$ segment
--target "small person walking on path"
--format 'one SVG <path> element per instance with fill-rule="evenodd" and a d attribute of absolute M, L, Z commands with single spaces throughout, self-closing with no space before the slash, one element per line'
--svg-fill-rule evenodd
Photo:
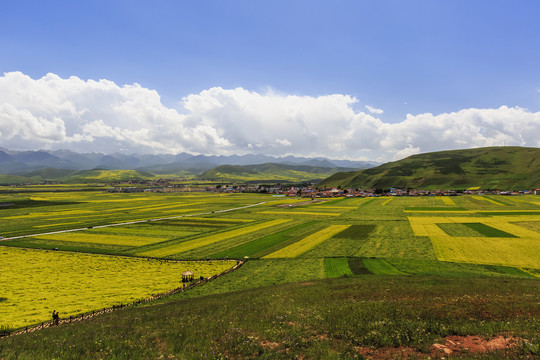
<path fill-rule="evenodd" d="M 59 313 L 54 310 L 53 311 L 52 316 L 54 325 L 58 325 L 59 321 Z"/>

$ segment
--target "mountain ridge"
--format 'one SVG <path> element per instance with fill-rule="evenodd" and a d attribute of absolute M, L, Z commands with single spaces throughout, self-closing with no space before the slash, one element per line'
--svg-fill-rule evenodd
<path fill-rule="evenodd" d="M 135 170 L 160 174 L 169 174 L 181 171 L 187 171 L 197 174 L 221 165 L 254 165 L 266 163 L 277 163 L 318 166 L 325 164 L 329 167 L 346 167 L 359 169 L 374 166 L 379 163 L 368 161 L 335 160 L 318 157 L 314 158 L 287 156 L 282 158 L 263 155 L 195 155 L 184 153 L 174 155 L 168 154 L 132 154 L 128 155 L 117 153 L 110 154 L 92 153 L 78 153 L 67 150 L 61 150 L 49 151 L 45 150 L 27 151 L 17 151 L 0 148 L 0 174 L 23 175 L 44 169 L 81 170 L 89 170 L 97 168 L 112 170 Z"/>

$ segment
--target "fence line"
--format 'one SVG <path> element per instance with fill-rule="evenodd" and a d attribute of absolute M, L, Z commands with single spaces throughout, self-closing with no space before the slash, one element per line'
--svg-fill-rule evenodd
<path fill-rule="evenodd" d="M 196 286 L 206 283 L 236 270 L 244 264 L 246 260 L 228 260 L 231 261 L 237 261 L 236 265 L 218 274 L 201 279 L 196 282 L 176 288 L 167 292 L 154 295 L 148 298 L 134 301 L 129 303 L 117 305 L 99 310 L 95 310 L 75 316 L 72 316 L 59 320 L 57 325 L 83 321 L 102 314 L 108 313 L 127 307 L 152 301 L 191 289 Z M 53 319 L 52 321 L 47 321 L 40 324 L 13 331 L 3 330 L 5 331 L 0 330 L 0 339 L 4 338 L 33 332 L 54 326 L 56 326 Z"/>

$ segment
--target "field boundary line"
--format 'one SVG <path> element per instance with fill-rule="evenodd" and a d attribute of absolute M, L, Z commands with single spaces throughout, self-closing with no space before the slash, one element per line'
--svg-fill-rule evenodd
<path fill-rule="evenodd" d="M 212 211 L 203 213 L 191 214 L 186 214 L 167 217 L 147 219 L 102 225 L 96 225 L 98 226 L 80 228 L 63 230 L 50 232 L 17 236 L 0 239 L 0 242 L 5 241 L 19 239 L 29 237 L 36 237 L 46 235 L 80 231 L 86 230 L 94 228 L 101 228 L 128 225 L 156 221 L 173 219 L 186 217 L 190 217 L 213 214 L 221 213 L 244 209 L 252 207 L 261 205 L 267 203 L 266 201 L 258 203 L 229 209 Z"/>
<path fill-rule="evenodd" d="M 12 331 L 0 331 L 0 339 L 20 335 L 37 331 L 47 328 L 59 325 L 83 321 L 103 314 L 108 313 L 128 307 L 145 303 L 152 301 L 171 295 L 175 294 L 194 288 L 195 286 L 204 284 L 234 271 L 241 267 L 247 260 L 227 260 L 232 262 L 236 262 L 236 265 L 220 273 L 199 280 L 186 286 L 179 287 L 166 292 L 154 295 L 148 298 L 134 301 L 126 304 L 114 305 L 110 307 L 85 313 L 60 320 L 57 325 L 54 324 L 54 320 L 47 321 L 37 325 L 32 326 L 28 326 L 23 329 Z M 166 259 L 164 261 L 172 261 Z M 180 259 L 178 262 L 182 262 Z"/>
<path fill-rule="evenodd" d="M 350 227 L 352 225 L 330 225 L 330 226 L 311 234 L 283 248 L 262 257 L 263 259 L 276 258 L 295 258 L 305 253 L 311 249 Z"/>
<path fill-rule="evenodd" d="M 524 268 L 519 268 L 519 269 L 532 276 L 538 278 L 540 278 L 540 275 L 536 274 L 531 271 L 528 270 Z"/>
<path fill-rule="evenodd" d="M 162 257 L 169 256 L 174 254 L 181 253 L 195 249 L 213 244 L 229 239 L 245 235 L 265 229 L 291 221 L 291 219 L 276 219 L 245 226 L 228 231 L 222 232 L 200 237 L 198 237 L 175 244 L 151 250 L 135 253 L 138 255 L 149 257 L 155 257 L 153 256 Z"/>

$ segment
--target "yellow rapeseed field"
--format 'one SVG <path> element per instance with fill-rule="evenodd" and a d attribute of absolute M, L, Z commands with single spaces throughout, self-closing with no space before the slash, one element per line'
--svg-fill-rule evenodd
<path fill-rule="evenodd" d="M 202 203 L 198 202 L 192 202 L 190 203 L 179 204 L 167 205 L 161 205 L 161 204 L 142 207 L 133 210 L 133 212 L 145 212 L 150 210 L 155 211 L 153 210 L 157 210 L 161 212 L 161 210 L 170 209 L 172 209 L 181 208 L 177 210 L 184 210 L 184 207 L 189 206 L 199 205 Z"/>
<path fill-rule="evenodd" d="M 0 302 L 0 326 L 16 328 L 51 320 L 51 312 L 57 310 L 62 318 L 119 304 L 147 298 L 153 295 L 165 292 L 181 286 L 181 272 L 188 270 L 193 271 L 196 277 L 208 277 L 222 272 L 236 264 L 234 262 L 226 261 L 196 262 L 164 262 L 157 260 L 101 255 L 65 252 L 20 249 L 8 247 L 0 247 L 0 274 L 2 274 L 2 285 L 0 297 L 7 299 Z"/>
<path fill-rule="evenodd" d="M 56 226 L 67 225 L 76 224 L 80 222 L 66 222 L 64 223 L 54 223 L 50 224 L 38 225 L 32 226 L 35 228 L 44 228 Z"/>
<path fill-rule="evenodd" d="M 1 219 L 6 219 L 10 220 L 17 219 L 39 218 L 40 217 L 50 217 L 50 213 L 27 213 L 29 214 L 25 214 L 8 216 L 1 217 Z"/>
<path fill-rule="evenodd" d="M 501 206 L 505 206 L 504 204 L 500 203 L 489 198 L 484 196 L 478 195 L 471 195 L 472 198 L 477 200 L 486 201 L 487 201 L 493 204 Z"/>
<path fill-rule="evenodd" d="M 318 212 L 297 211 L 291 210 L 283 210 L 281 211 L 262 211 L 257 213 L 259 214 L 288 215 L 306 215 L 325 216 L 338 216 L 342 214 L 340 213 Z"/>
<path fill-rule="evenodd" d="M 215 217 L 210 218 L 200 217 L 193 216 L 195 217 L 188 217 L 179 221 L 185 220 L 190 222 L 194 221 L 198 221 L 202 223 L 207 223 L 226 222 L 230 222 L 234 223 L 235 222 L 239 223 L 246 222 L 244 223 L 255 221 L 252 219 L 228 218 L 220 218 Z"/>
<path fill-rule="evenodd" d="M 329 239 L 333 236 L 337 234 L 351 226 L 352 225 L 332 225 L 326 228 L 308 236 L 303 239 L 281 249 L 267 255 L 262 258 L 293 258 L 298 256 L 306 252 L 317 245 Z"/>
<path fill-rule="evenodd" d="M 477 211 L 471 210 L 437 210 L 438 213 L 444 212 L 448 213 L 457 214 L 470 214 L 477 213 Z M 432 210 L 418 210 L 404 209 L 403 212 L 408 213 L 433 213 L 436 211 Z"/>
<path fill-rule="evenodd" d="M 196 208 L 177 208 L 179 209 L 175 209 L 159 210 L 155 210 L 154 214 L 158 214 L 158 217 L 160 216 L 159 214 L 169 214 L 166 216 L 170 216 L 173 214 L 178 214 L 180 215 L 192 213 L 197 213 L 206 212 L 207 210 L 208 209 Z M 134 213 L 139 212 L 143 212 L 141 211 L 134 211 Z"/>
<path fill-rule="evenodd" d="M 453 206 L 457 204 L 449 197 L 447 196 L 437 196 L 436 199 L 438 199 L 442 201 L 445 205 L 449 205 Z"/>
<path fill-rule="evenodd" d="M 392 202 L 393 198 L 391 198 L 385 201 L 381 204 L 382 206 L 387 205 L 391 200 Z"/>
<path fill-rule="evenodd" d="M 153 257 L 162 257 L 178 253 L 187 251 L 221 241 L 253 232 L 281 224 L 292 220 L 288 219 L 278 219 L 236 229 L 199 238 L 198 238 L 162 248 L 143 252 L 138 254 L 139 255 Z"/>
<path fill-rule="evenodd" d="M 358 207 L 350 206 L 333 206 L 321 204 L 311 204 L 313 205 L 308 205 L 310 209 L 318 209 L 316 210 L 322 209 L 327 210 L 325 209 L 334 210 L 352 210 L 357 208 Z"/>
<path fill-rule="evenodd" d="M 93 234 L 84 232 L 69 232 L 65 233 L 61 233 L 44 235 L 39 236 L 40 239 L 49 240 L 55 240 L 59 241 L 100 244 L 106 244 L 124 246 L 141 246 L 167 240 L 167 238 L 159 237 L 153 237 L 129 235 L 103 234 Z"/>
<path fill-rule="evenodd" d="M 513 216 L 471 217 L 408 217 L 411 227 L 416 236 L 428 236 L 433 244 L 437 258 L 442 261 L 463 262 L 483 264 L 493 264 L 540 269 L 540 233 L 515 224 L 521 221 L 540 221 L 540 216 L 534 215 L 515 215 Z M 481 223 L 513 235 L 518 238 L 502 237 L 454 237 L 447 234 L 437 224 L 443 223 Z"/>

